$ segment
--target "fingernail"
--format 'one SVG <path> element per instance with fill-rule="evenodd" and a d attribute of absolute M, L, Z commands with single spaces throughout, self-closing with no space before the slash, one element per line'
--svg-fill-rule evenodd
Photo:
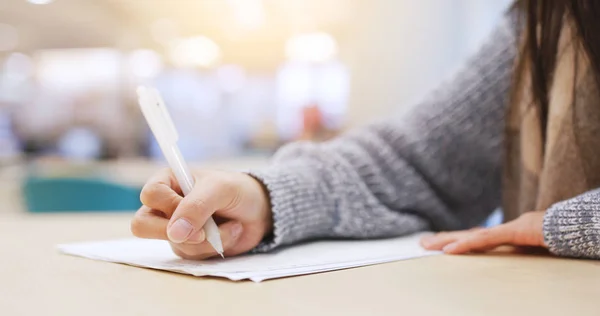
<path fill-rule="evenodd" d="M 203 229 L 201 229 L 191 234 L 187 241 L 189 243 L 200 243 L 204 242 L 205 238 L 205 233 Z"/>
<path fill-rule="evenodd" d="M 446 253 L 453 252 L 457 247 L 457 243 L 453 243 L 449 244 L 443 247 L 442 251 Z"/>
<path fill-rule="evenodd" d="M 238 222 L 234 224 L 233 225 L 231 229 L 231 236 L 233 239 L 237 239 L 241 233 L 243 229 L 242 224 Z"/>
<path fill-rule="evenodd" d="M 170 240 L 175 243 L 180 243 L 186 241 L 192 232 L 194 228 L 190 222 L 183 218 L 178 218 L 171 226 L 168 231 L 168 236 Z"/>

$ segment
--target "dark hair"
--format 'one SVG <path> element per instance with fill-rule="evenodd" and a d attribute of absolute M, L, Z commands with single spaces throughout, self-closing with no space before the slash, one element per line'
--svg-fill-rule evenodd
<path fill-rule="evenodd" d="M 543 130 L 545 134 L 548 111 L 548 102 L 549 88 L 552 81 L 557 59 L 559 40 L 564 23 L 570 23 L 574 26 L 576 43 L 585 52 L 592 70 L 598 91 L 600 91 L 600 1 L 596 0 L 518 0 L 512 9 L 518 11 L 523 32 L 523 44 L 520 58 L 528 60 L 533 96 L 533 100 L 540 109 Z M 517 68 L 517 73 L 521 70 Z"/>

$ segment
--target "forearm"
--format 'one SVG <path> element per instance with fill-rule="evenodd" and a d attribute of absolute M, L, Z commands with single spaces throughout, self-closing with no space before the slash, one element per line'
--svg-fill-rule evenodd
<path fill-rule="evenodd" d="M 544 219 L 544 239 L 545 243 L 551 252 L 557 255 L 569 257 L 600 259 L 600 189 L 597 189 L 563 202 L 557 203 L 547 210 Z"/>
<path fill-rule="evenodd" d="M 437 230 L 454 230 L 478 225 L 500 202 L 500 173 L 504 116 L 515 53 L 514 29 L 507 18 L 479 52 L 455 78 L 435 91 L 429 98 L 409 108 L 401 115 L 365 127 L 323 144 L 291 144 L 277 154 L 271 168 L 251 173 L 264 183 L 270 193 L 274 222 L 274 238 L 261 249 L 313 238 L 334 237 L 364 238 L 402 235 L 426 229 Z"/>
<path fill-rule="evenodd" d="M 429 229 L 429 223 L 421 216 L 405 212 L 394 211 L 389 205 L 384 204 L 378 194 L 394 194 L 385 183 L 377 183 L 382 179 L 373 175 L 372 181 L 364 182 L 359 170 L 348 164 L 340 154 L 316 144 L 296 144 L 279 153 L 280 159 L 267 169 L 250 173 L 264 183 L 269 192 L 274 222 L 273 238 L 260 245 L 258 250 L 268 250 L 277 246 L 290 244 L 308 239 L 323 238 L 366 238 L 396 236 Z M 426 192 L 417 193 L 419 185 L 414 181 L 408 181 L 413 183 L 414 192 L 405 191 L 399 198 L 407 208 L 411 203 L 415 210 L 421 202 L 435 210 L 441 207 L 435 196 Z M 402 199 L 405 195 L 411 197 Z"/>

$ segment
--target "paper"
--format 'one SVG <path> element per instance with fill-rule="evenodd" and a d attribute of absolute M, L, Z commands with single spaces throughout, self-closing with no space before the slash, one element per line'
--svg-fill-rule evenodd
<path fill-rule="evenodd" d="M 76 243 L 59 245 L 59 250 L 63 253 L 92 259 L 126 264 L 134 266 L 170 271 L 197 276 L 211 276 L 227 278 L 234 281 L 248 279 L 257 282 L 270 279 L 329 271 L 434 255 L 441 252 L 423 250 L 418 242 L 422 234 L 404 237 L 378 240 L 344 241 L 320 241 L 298 245 L 262 254 L 250 254 L 241 256 L 200 261 L 185 260 L 174 255 L 167 241 L 134 238 L 108 241 Z"/>

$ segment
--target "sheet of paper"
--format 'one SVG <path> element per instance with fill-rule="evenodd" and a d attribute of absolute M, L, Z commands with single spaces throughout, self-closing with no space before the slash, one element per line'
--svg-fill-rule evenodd
<path fill-rule="evenodd" d="M 166 241 L 141 239 L 134 238 L 117 240 L 68 244 L 58 245 L 59 250 L 63 253 L 92 259 L 126 264 L 134 266 L 170 271 L 198 276 L 215 276 L 236 280 L 249 279 L 258 282 L 269 279 L 322 272 L 369 265 L 439 254 L 438 252 L 424 250 L 419 246 L 418 241 L 422 234 L 398 238 L 373 240 L 318 241 L 294 246 L 262 254 L 250 254 L 242 256 L 198 261 L 180 259 L 174 254 Z"/>

